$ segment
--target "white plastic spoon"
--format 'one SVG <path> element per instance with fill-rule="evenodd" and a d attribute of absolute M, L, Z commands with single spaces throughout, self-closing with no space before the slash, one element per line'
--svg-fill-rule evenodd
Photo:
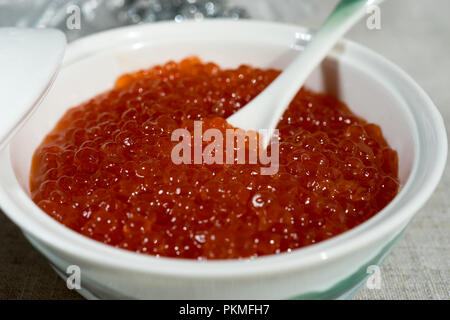
<path fill-rule="evenodd" d="M 273 131 L 276 127 L 283 114 L 298 91 L 303 85 L 309 75 L 321 62 L 327 54 L 344 34 L 359 20 L 363 17 L 366 12 L 369 5 L 373 5 L 383 0 L 341 0 L 303 52 L 262 92 L 254 99 L 243 108 L 228 118 L 227 121 L 233 126 L 247 130 L 251 130 L 258 131 L 262 134 L 264 146 L 268 145 Z"/>
<path fill-rule="evenodd" d="M 10 138 L 21 126 L 43 98 L 53 82 L 63 58 L 66 45 L 66 38 L 61 31 L 50 29 L 31 29 L 9 28 L 0 28 L 0 149 L 4 147 Z"/>

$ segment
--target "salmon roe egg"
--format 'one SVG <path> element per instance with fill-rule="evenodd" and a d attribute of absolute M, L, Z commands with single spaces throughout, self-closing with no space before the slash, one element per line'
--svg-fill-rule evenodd
<path fill-rule="evenodd" d="M 378 125 L 368 123 L 351 112 L 345 104 L 332 97 L 301 89 L 279 122 L 279 171 L 272 175 L 260 175 L 260 164 L 174 164 L 171 160 L 171 152 L 176 143 L 171 140 L 171 133 L 178 128 L 192 129 L 194 120 L 203 120 L 210 127 L 227 128 L 225 119 L 244 106 L 264 89 L 279 75 L 280 71 L 269 69 L 265 70 L 243 65 L 235 69 L 222 69 L 214 63 L 204 63 L 195 57 L 178 62 L 171 62 L 119 77 L 114 88 L 68 111 L 34 153 L 30 180 L 32 199 L 46 213 L 69 228 L 95 240 L 120 248 L 149 255 L 195 259 L 232 259 L 281 253 L 314 244 L 342 233 L 366 221 L 386 206 L 397 194 L 399 186 L 397 153 L 388 146 Z"/>

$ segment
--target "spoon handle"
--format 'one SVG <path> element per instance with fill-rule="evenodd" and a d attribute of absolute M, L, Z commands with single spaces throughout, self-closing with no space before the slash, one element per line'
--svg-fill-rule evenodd
<path fill-rule="evenodd" d="M 377 2 L 376 0 L 341 0 L 337 6 L 302 53 L 259 95 L 246 106 L 231 116 L 226 120 L 232 125 L 247 130 L 268 130 L 269 134 L 263 133 L 265 147 L 269 144 L 270 134 L 276 127 L 280 119 L 292 100 L 304 83 L 309 75 L 320 63 L 337 42 L 366 12 L 367 5 Z"/>

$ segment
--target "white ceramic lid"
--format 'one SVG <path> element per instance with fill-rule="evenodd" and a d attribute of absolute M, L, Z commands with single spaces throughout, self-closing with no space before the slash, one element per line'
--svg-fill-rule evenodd
<path fill-rule="evenodd" d="M 52 29 L 31 29 L 9 28 L 0 28 L 0 149 L 4 147 L 15 131 L 24 123 L 27 118 L 38 105 L 52 84 L 63 58 L 66 45 L 65 35 L 60 31 Z"/>

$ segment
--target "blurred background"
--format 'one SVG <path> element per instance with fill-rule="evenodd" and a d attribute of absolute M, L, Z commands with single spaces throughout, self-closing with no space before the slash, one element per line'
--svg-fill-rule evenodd
<path fill-rule="evenodd" d="M 0 0 L 0 26 L 43 27 L 56 27 L 66 32 L 68 38 L 72 41 L 80 37 L 107 29 L 128 25 L 142 23 L 149 23 L 166 20 L 174 20 L 180 22 L 187 19 L 200 20 L 208 18 L 219 18 L 242 19 L 249 18 L 296 23 L 300 23 L 305 26 L 316 27 L 331 9 L 337 1 L 329 0 L 196 0 L 74 0 L 70 1 L 64 0 Z M 80 9 L 82 16 L 82 28 L 78 30 L 70 30 L 66 29 L 67 10 L 76 4 Z"/>
<path fill-rule="evenodd" d="M 298 24 L 314 29 L 318 27 L 334 6 L 338 0 L 72 0 L 0 0 L 0 26 L 43 27 L 55 27 L 64 31 L 70 41 L 102 30 L 139 23 L 152 23 L 164 20 L 174 20 L 180 22 L 187 19 L 201 20 L 206 18 L 259 19 Z M 396 63 L 410 74 L 430 95 L 440 110 L 447 125 L 450 123 L 450 94 L 449 85 L 450 63 L 450 20 L 448 16 L 450 9 L 450 0 L 387 0 L 381 8 L 381 29 L 367 28 L 366 20 L 361 21 L 346 37 L 369 47 Z M 382 281 L 381 289 L 368 290 L 365 286 L 353 299 L 450 299 L 450 199 L 448 195 L 450 188 L 450 172 L 447 168 L 440 185 L 431 199 L 415 218 L 398 244 L 381 269 Z M 0 247 L 0 299 L 82 299 L 77 293 L 67 289 L 63 280 L 59 279 L 44 259 L 28 244 L 19 231 L 4 215 L 0 213 L 0 235 L 2 243 Z M 66 23 L 68 7 L 75 4 L 80 8 L 82 27 L 78 30 L 67 30 Z"/>

